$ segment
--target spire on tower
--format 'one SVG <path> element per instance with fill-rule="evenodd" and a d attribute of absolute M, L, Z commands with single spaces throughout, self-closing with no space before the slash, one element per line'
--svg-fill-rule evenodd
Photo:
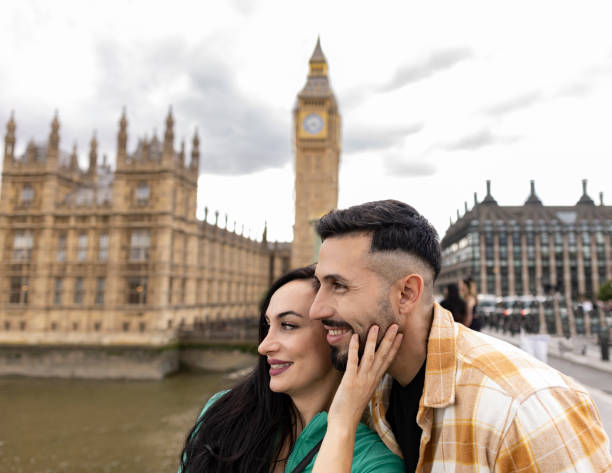
<path fill-rule="evenodd" d="M 127 128 L 128 124 L 126 116 L 126 109 L 127 108 L 123 107 L 122 112 L 119 123 L 119 129 L 117 137 L 117 165 L 125 163 L 127 155 Z"/>
<path fill-rule="evenodd" d="M 14 119 L 14 111 L 11 111 L 10 118 L 6 125 L 5 144 L 4 158 L 5 162 L 9 162 L 12 163 L 14 159 L 14 149 L 16 140 L 15 133 L 16 127 Z"/>
<path fill-rule="evenodd" d="M 73 145 L 72 154 L 71 152 L 70 159 L 70 167 L 72 171 L 75 171 L 79 169 L 78 160 L 78 148 L 76 140 Z"/>
<path fill-rule="evenodd" d="M 199 162 L 200 156 L 199 145 L 200 141 L 199 139 L 197 127 L 196 127 L 193 138 L 192 147 L 190 167 L 194 172 L 197 178 L 199 171 Z"/>
<path fill-rule="evenodd" d="M 89 167 L 88 171 L 90 175 L 96 175 L 98 152 L 97 154 L 98 142 L 96 136 L 96 131 L 94 130 L 92 138 L 90 142 L 89 163 Z"/>
<path fill-rule="evenodd" d="M 173 144 L 174 142 L 174 131 L 173 129 L 174 125 L 174 121 L 172 113 L 172 108 L 170 105 L 166 120 L 166 126 L 164 135 L 163 154 L 166 160 L 172 161 L 174 154 Z"/>

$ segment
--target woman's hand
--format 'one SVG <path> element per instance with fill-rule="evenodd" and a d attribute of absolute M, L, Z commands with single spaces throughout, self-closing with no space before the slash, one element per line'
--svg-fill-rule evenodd
<path fill-rule="evenodd" d="M 355 431 L 363 412 L 381 379 L 394 359 L 404 335 L 398 332 L 398 326 L 394 323 L 387 330 L 377 349 L 376 344 L 379 328 L 375 325 L 370 327 L 361 360 L 358 359 L 359 343 L 358 334 L 353 334 L 350 341 L 346 371 L 335 395 L 328 413 L 328 428 L 344 427 Z"/>
<path fill-rule="evenodd" d="M 374 325 L 369 330 L 363 354 L 360 361 L 358 360 L 359 342 L 357 333 L 351 337 L 348 354 L 347 369 L 337 390 L 328 413 L 328 422 L 326 434 L 314 465 L 313 473 L 326 473 L 332 471 L 336 473 L 350 473 L 352 464 L 354 445 L 357 426 L 364 410 L 378 384 L 396 355 L 404 335 L 398 333 L 398 326 L 394 324 L 389 327 L 377 350 L 376 343 L 379 327 Z"/>

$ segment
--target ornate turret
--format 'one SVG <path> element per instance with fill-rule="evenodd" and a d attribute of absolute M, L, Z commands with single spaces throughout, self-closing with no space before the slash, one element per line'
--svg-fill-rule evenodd
<path fill-rule="evenodd" d="M 123 164 L 126 162 L 127 150 L 127 129 L 128 123 L 126 117 L 126 110 L 124 106 L 120 119 L 119 124 L 119 129 L 117 137 L 117 165 Z"/>
<path fill-rule="evenodd" d="M 182 170 L 185 166 L 185 142 L 183 139 L 181 142 L 181 145 L 178 157 L 179 157 L 179 163 Z"/>
<path fill-rule="evenodd" d="M 537 196 L 535 192 L 535 181 L 531 179 L 530 184 L 530 188 L 531 188 L 529 197 L 528 198 L 525 203 L 527 205 L 538 205 L 542 206 L 542 202 L 541 201 Z"/>
<path fill-rule="evenodd" d="M 58 116 L 58 112 L 56 111 L 53 119 L 51 125 L 51 131 L 49 136 L 46 160 L 47 158 L 47 165 L 52 167 L 57 166 L 58 161 L 59 157 L 59 145 L 60 139 L 59 132 L 60 124 Z"/>
<path fill-rule="evenodd" d="M 267 243 L 267 221 L 265 221 L 264 226 L 264 228 L 262 236 L 262 242 L 263 244 Z"/>
<path fill-rule="evenodd" d="M 200 143 L 197 128 L 195 128 L 192 144 L 190 167 L 193 172 L 196 179 L 198 178 L 199 170 L 199 161 L 200 157 L 199 144 Z"/>
<path fill-rule="evenodd" d="M 174 155 L 174 150 L 173 146 L 174 140 L 174 120 L 172 114 L 172 109 L 170 106 L 166 120 L 166 126 L 164 134 L 163 153 L 163 160 L 168 162 L 172 162 Z"/>
<path fill-rule="evenodd" d="M 491 193 L 491 181 L 487 179 L 486 184 L 487 192 L 485 197 L 482 202 L 483 205 L 498 205 L 496 201 L 493 197 Z"/>
<path fill-rule="evenodd" d="M 73 145 L 73 148 L 70 157 L 70 168 L 72 172 L 74 172 L 78 171 L 79 167 L 78 162 L 78 149 L 76 141 Z"/>
<path fill-rule="evenodd" d="M 16 134 L 15 136 L 16 127 L 14 119 L 14 113 L 15 112 L 11 111 L 10 119 L 7 123 L 6 127 L 5 142 L 4 157 L 5 169 L 7 163 L 12 163 L 14 160 L 14 152 L 16 140 Z"/>
<path fill-rule="evenodd" d="M 89 165 L 88 172 L 90 176 L 96 176 L 97 166 L 97 160 L 98 154 L 97 150 L 98 144 L 95 131 L 94 130 L 93 136 L 90 143 L 89 161 Z"/>
<path fill-rule="evenodd" d="M 577 203 L 577 205 L 590 205 L 594 206 L 595 204 L 591 197 L 588 195 L 587 190 L 587 180 L 583 178 L 582 183 L 583 193 L 581 197 Z"/>

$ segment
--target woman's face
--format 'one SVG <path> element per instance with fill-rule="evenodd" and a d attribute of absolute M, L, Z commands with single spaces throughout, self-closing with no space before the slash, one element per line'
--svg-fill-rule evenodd
<path fill-rule="evenodd" d="M 269 325 L 268 334 L 258 347 L 259 354 L 267 356 L 270 373 L 270 389 L 275 392 L 282 392 L 292 396 L 312 390 L 316 390 L 336 374 L 331 364 L 330 349 L 325 337 L 326 333 L 321 322 L 309 319 L 309 311 L 315 296 L 315 291 L 312 280 L 294 280 L 279 288 L 272 297 L 266 313 L 266 320 Z"/>

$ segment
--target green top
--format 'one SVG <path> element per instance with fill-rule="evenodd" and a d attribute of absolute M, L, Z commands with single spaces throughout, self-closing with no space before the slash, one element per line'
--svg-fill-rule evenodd
<path fill-rule="evenodd" d="M 389 450 L 375 432 L 361 423 L 357 426 L 351 473 L 401 473 L 405 472 L 403 460 Z M 290 473 L 310 451 L 325 436 L 327 425 L 327 412 L 320 412 L 308 423 L 299 436 L 296 441 L 285 468 L 285 473 Z M 205 406 L 200 416 L 218 399 L 227 391 L 222 391 L 212 396 Z M 311 473 L 316 459 L 316 455 L 305 469 L 304 473 Z"/>

